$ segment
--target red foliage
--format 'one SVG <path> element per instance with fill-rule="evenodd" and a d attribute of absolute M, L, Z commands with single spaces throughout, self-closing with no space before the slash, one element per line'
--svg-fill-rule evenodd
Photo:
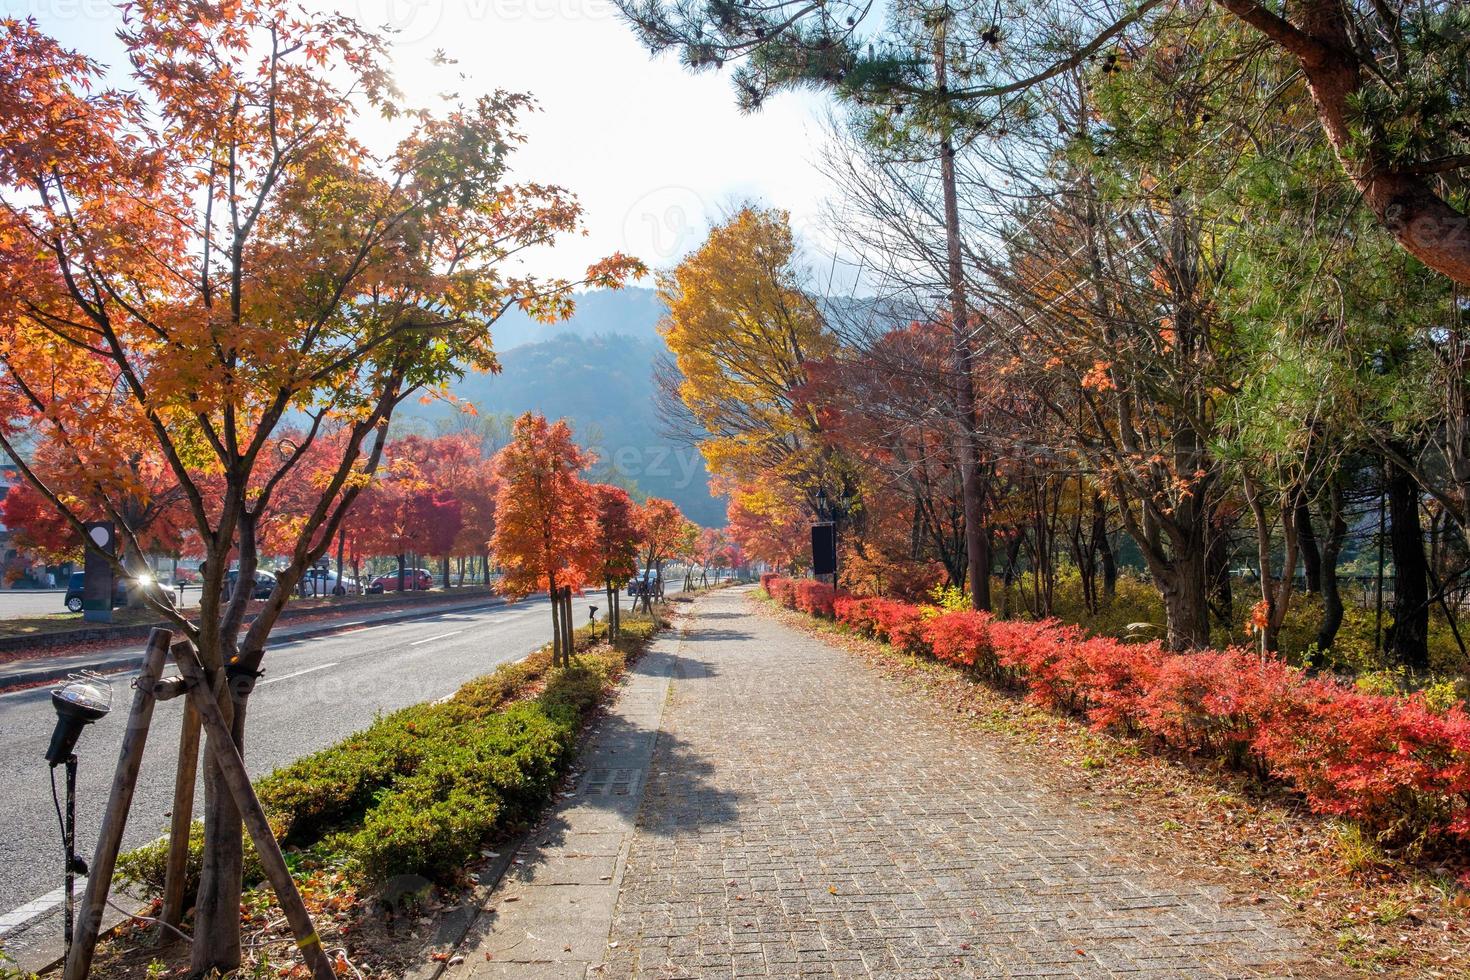
<path fill-rule="evenodd" d="M 789 609 L 796 609 L 796 581 L 782 577 L 772 577 L 765 585 L 766 591 L 777 603 Z"/>
<path fill-rule="evenodd" d="M 53 560 L 75 560 L 83 552 L 80 539 L 73 527 L 39 492 L 26 483 L 17 483 L 0 502 L 0 523 L 11 530 L 15 547 L 35 552 L 43 558 Z"/>
<path fill-rule="evenodd" d="M 926 620 L 921 607 L 895 600 L 877 597 L 844 597 L 836 609 L 836 618 L 866 635 L 880 640 L 908 653 L 927 655 L 931 653 L 925 632 Z"/>
<path fill-rule="evenodd" d="M 811 615 L 829 619 L 834 618 L 834 604 L 837 594 L 833 586 L 823 582 L 809 579 L 797 582 L 794 595 L 795 608 Z"/>
<path fill-rule="evenodd" d="M 490 545 L 505 571 L 496 588 L 512 598 L 563 587 L 579 589 L 600 570 L 596 526 L 597 512 L 590 485 L 579 477 L 589 458 L 574 444 L 569 426 L 564 420 L 551 424 L 542 416 L 527 412 L 515 421 L 512 441 L 495 456 L 495 467 L 501 481 L 496 504 L 497 522 Z"/>
<path fill-rule="evenodd" d="M 925 621 L 922 628 L 922 634 L 935 658 L 947 663 L 972 667 L 993 662 L 988 628 L 990 617 L 984 613 L 968 611 L 944 612 Z"/>
<path fill-rule="evenodd" d="M 1352 818 L 1394 840 L 1449 838 L 1470 841 L 1470 716 L 1460 706 L 1443 713 L 1430 709 L 1420 697 L 1373 696 L 1332 680 L 1308 678 L 1284 663 L 1241 649 L 1172 655 L 1156 643 L 1129 644 L 1107 637 L 1086 636 L 1079 628 L 1054 622 L 1003 621 L 978 612 L 947 612 L 882 598 L 839 595 L 830 598 L 834 617 L 860 634 L 883 640 L 908 653 L 926 655 L 973 671 L 990 683 L 1022 689 L 1034 704 L 1084 714 L 1094 726 L 1148 735 L 1177 748 L 1217 757 L 1283 780 L 1301 792 L 1315 811 Z M 787 607 L 818 606 L 814 584 L 764 576 L 765 589 Z"/>
<path fill-rule="evenodd" d="M 636 519 L 635 506 L 626 491 L 621 488 L 606 484 L 593 484 L 590 490 L 596 513 L 595 545 L 598 557 L 598 571 L 604 584 L 617 586 L 629 579 L 637 572 L 638 547 L 642 539 Z"/>

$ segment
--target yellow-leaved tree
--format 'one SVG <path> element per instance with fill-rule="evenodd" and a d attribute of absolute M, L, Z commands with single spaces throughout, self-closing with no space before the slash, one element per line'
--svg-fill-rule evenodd
<path fill-rule="evenodd" d="M 807 364 L 834 354 L 837 344 L 814 297 L 803 288 L 787 212 L 746 206 L 712 230 L 706 242 L 659 281 L 659 295 L 670 310 L 660 329 L 677 365 L 677 397 L 704 433 L 699 446 L 712 472 L 740 483 L 781 478 L 813 496 L 832 468 L 819 440 L 820 420 L 798 395 L 808 381 Z"/>

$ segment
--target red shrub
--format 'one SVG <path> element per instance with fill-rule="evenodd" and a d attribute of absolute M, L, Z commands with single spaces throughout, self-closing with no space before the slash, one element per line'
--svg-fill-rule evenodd
<path fill-rule="evenodd" d="M 975 671 L 993 682 L 1023 688 L 1033 703 L 1083 713 L 1094 726 L 1148 734 L 1180 749 L 1214 755 L 1284 780 L 1302 792 L 1314 810 L 1353 818 L 1397 840 L 1446 835 L 1470 842 L 1470 717 L 1461 707 L 1440 714 L 1419 699 L 1369 695 L 1331 681 L 1308 679 L 1282 662 L 1239 649 L 1173 655 L 1156 643 L 1130 644 L 1055 622 L 1002 621 L 976 612 L 941 612 L 889 599 L 836 596 L 819 583 L 783 581 L 766 587 L 781 602 L 829 616 L 906 652 L 927 655 Z"/>
<path fill-rule="evenodd" d="M 1259 733 L 1281 722 L 1282 712 L 1289 704 L 1293 689 L 1300 685 L 1299 675 L 1280 661 L 1266 660 L 1248 651 L 1235 648 L 1224 652 L 1211 651 L 1174 655 L 1160 653 L 1149 683 L 1136 699 L 1132 717 L 1137 726 L 1182 749 L 1211 754 L 1221 754 L 1239 766 L 1253 758 L 1261 769 L 1262 756 L 1252 754 Z"/>
<path fill-rule="evenodd" d="M 837 595 L 834 586 L 815 580 L 807 579 L 796 582 L 794 602 L 798 610 L 818 617 L 830 619 L 834 617 L 834 605 Z"/>
<path fill-rule="evenodd" d="M 797 581 L 783 577 L 776 577 L 767 586 L 767 591 L 776 602 L 787 609 L 795 609 L 796 591 Z"/>
<path fill-rule="evenodd" d="M 933 616 L 923 623 L 922 634 L 934 656 L 942 662 L 993 671 L 994 659 L 989 634 L 990 616 L 984 613 L 969 611 L 952 611 Z"/>
<path fill-rule="evenodd" d="M 1441 714 L 1427 707 L 1420 697 L 1401 698 L 1366 694 L 1326 680 L 1300 682 L 1273 721 L 1256 734 L 1255 745 L 1274 773 L 1304 791 L 1314 809 L 1360 820 L 1403 840 L 1440 829 L 1470 841 L 1470 719 L 1460 707 Z"/>
<path fill-rule="evenodd" d="M 869 597 L 860 597 L 843 594 L 836 597 L 834 601 L 834 618 L 839 622 L 866 636 L 872 636 L 872 619 L 868 612 L 870 603 L 875 601 Z"/>
<path fill-rule="evenodd" d="M 778 573 L 771 572 L 761 573 L 759 581 L 761 589 L 767 592 L 767 594 L 771 594 L 771 590 L 770 586 L 772 582 L 781 577 Z"/>
<path fill-rule="evenodd" d="M 903 652 L 919 655 L 928 655 L 930 651 L 924 633 L 925 618 L 921 607 L 893 600 L 881 599 L 873 601 L 874 635 Z"/>

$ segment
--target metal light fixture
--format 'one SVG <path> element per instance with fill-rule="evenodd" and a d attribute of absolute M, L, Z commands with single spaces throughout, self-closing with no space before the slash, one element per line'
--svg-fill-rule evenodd
<path fill-rule="evenodd" d="M 75 841 L 75 798 L 77 759 L 74 749 L 84 727 L 104 717 L 111 708 L 111 687 L 102 675 L 85 671 L 70 675 L 64 685 L 51 692 L 53 706 L 57 714 L 57 722 L 45 757 L 51 768 L 52 792 L 63 837 L 65 860 L 64 880 L 65 890 L 64 938 L 67 951 L 71 948 L 75 919 L 74 892 L 75 875 L 88 873 L 86 862 L 77 855 Z M 65 764 L 65 812 L 56 794 L 55 767 Z"/>
<path fill-rule="evenodd" d="M 589 624 L 591 627 L 592 639 L 596 641 L 596 615 L 598 610 L 597 606 L 593 605 L 589 607 Z"/>
<path fill-rule="evenodd" d="M 67 683 L 51 692 L 52 703 L 58 718 L 45 759 L 54 768 L 72 757 L 74 747 L 84 727 L 104 717 L 111 708 L 111 688 L 103 677 L 90 671 L 69 675 Z"/>

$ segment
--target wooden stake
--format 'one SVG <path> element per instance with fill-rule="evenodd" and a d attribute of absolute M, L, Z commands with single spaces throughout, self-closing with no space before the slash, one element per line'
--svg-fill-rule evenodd
<path fill-rule="evenodd" d="M 185 651 L 176 651 L 176 660 L 185 679 L 191 682 L 188 699 L 198 710 L 208 737 L 207 743 L 255 845 L 260 860 L 290 926 L 305 960 L 318 980 L 334 980 L 334 971 L 270 828 L 266 815 L 252 787 L 244 764 L 194 651 L 190 648 Z"/>
<path fill-rule="evenodd" d="M 98 842 L 84 894 L 76 930 L 64 969 L 64 980 L 83 980 L 89 972 L 99 935 L 101 922 L 146 743 L 155 701 L 153 689 L 163 670 L 173 633 L 166 629 L 155 628 L 151 633 L 138 677 L 133 681 L 134 695 L 107 805 L 99 831 Z"/>
<path fill-rule="evenodd" d="M 170 826 L 161 919 L 168 926 L 178 927 L 182 923 L 189 854 L 189 843 L 197 775 L 202 718 L 190 699 L 185 699 Z M 159 941 L 164 942 L 174 934 L 167 928 L 160 930 Z"/>

